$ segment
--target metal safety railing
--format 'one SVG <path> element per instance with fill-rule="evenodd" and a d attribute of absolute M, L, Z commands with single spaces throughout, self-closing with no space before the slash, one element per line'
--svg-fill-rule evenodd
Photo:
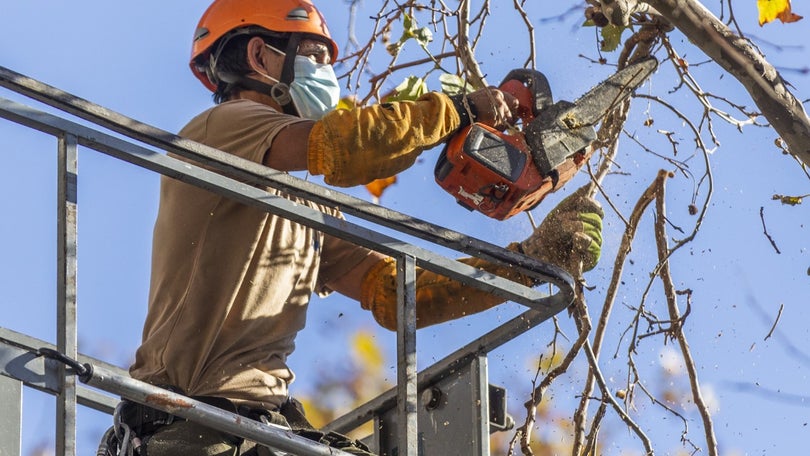
<path fill-rule="evenodd" d="M 77 251 L 77 149 L 81 146 L 208 190 L 393 257 L 398 265 L 397 387 L 332 423 L 330 429 L 345 431 L 370 420 L 379 409 L 397 405 L 396 436 L 399 455 L 417 456 L 418 452 L 417 394 L 423 387 L 448 375 L 457 366 L 492 350 L 565 309 L 574 298 L 573 280 L 565 271 L 509 250 L 358 199 L 154 128 L 0 66 L 0 85 L 102 127 L 158 149 L 154 150 L 4 98 L 0 98 L 0 117 L 58 138 L 58 252 L 57 337 L 55 346 L 0 328 L 0 390 L 15 397 L 19 382 L 57 395 L 57 455 L 75 455 L 76 405 L 80 404 L 111 412 L 111 398 L 100 397 L 79 385 L 77 379 L 109 392 L 276 448 L 303 455 L 339 454 L 343 453 L 257 423 L 248 423 L 241 417 L 131 379 L 121 370 L 81 356 L 77 351 L 76 307 Z M 415 277 L 417 266 L 452 278 L 463 283 L 528 306 L 529 310 L 477 339 L 416 375 Z M 329 205 L 372 224 L 425 240 L 466 254 L 509 265 L 542 282 L 554 285 L 550 295 L 477 269 L 349 221 L 337 219 L 262 190 L 266 186 L 322 204 Z M 195 161 L 200 167 L 164 154 L 164 150 Z M 0 433 L 0 452 L 10 440 Z"/>

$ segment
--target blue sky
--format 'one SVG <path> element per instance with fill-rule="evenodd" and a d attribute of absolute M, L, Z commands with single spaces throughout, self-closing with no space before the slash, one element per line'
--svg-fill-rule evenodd
<path fill-rule="evenodd" d="M 714 419 L 722 454 L 796 454 L 806 449 L 810 413 L 808 328 L 810 292 L 809 203 L 790 208 L 772 200 L 773 194 L 810 195 L 808 178 L 791 159 L 775 149 L 773 130 L 748 126 L 740 132 L 717 121 L 716 129 L 721 145 L 710 157 L 714 189 L 708 214 L 695 241 L 672 257 L 676 287 L 693 289 L 692 307 L 686 330 L 707 395 L 715 402 Z M 191 116 L 211 105 L 210 96 L 187 69 L 191 34 L 207 2 L 111 2 L 88 0 L 80 2 L 5 2 L 0 9 L 5 24 L 0 29 L 0 64 L 116 111 L 172 132 L 178 130 Z M 137 346 L 146 306 L 152 226 L 157 207 L 157 176 L 83 148 L 79 160 L 79 326 L 82 351 L 125 367 Z M 6 121 L 0 121 L 0 146 L 5 172 L 0 184 L 0 286 L 4 311 L 0 325 L 47 340 L 55 339 L 55 139 Z M 388 207 L 503 245 L 528 236 L 531 227 L 525 216 L 498 223 L 460 208 L 434 184 L 432 174 L 436 151 L 430 151 L 381 198 Z M 549 9 L 530 10 L 536 28 L 539 69 L 547 74 L 556 99 L 574 99 L 612 71 L 578 55 L 597 58 L 592 29 L 579 29 L 580 15 L 560 21 L 539 21 L 568 9 L 568 1 Z M 373 320 L 353 303 L 337 296 L 313 301 L 310 319 L 291 361 L 300 378 L 293 386 L 304 393 L 311 387 L 316 364 L 349 356 L 341 341 L 357 328 L 374 328 Z M 612 319 L 602 367 L 614 388 L 621 389 L 626 373 L 622 355 L 628 344 L 620 337 L 633 314 L 626 307 L 638 304 L 655 261 L 651 214 L 644 217 Z M 735 17 L 793 86 L 799 100 L 810 97 L 809 77 L 794 69 L 806 68 L 808 23 L 756 25 L 755 2 L 734 2 Z M 515 419 L 522 419 L 522 408 L 533 374 L 532 358 L 545 351 L 553 326 L 546 324 L 492 354 L 489 380 L 509 387 Z M 608 195 L 625 216 L 659 168 L 672 169 L 670 164 L 646 152 L 624 136 L 615 174 L 607 180 Z M 425 366 L 523 309 L 510 303 L 484 314 L 419 332 L 419 366 Z M 672 149 L 657 130 L 673 131 L 680 144 L 680 160 L 692 155 L 691 139 L 682 123 L 655 105 L 636 101 L 626 129 L 659 153 L 670 156 Z M 522 66 L 527 53 L 526 36 L 504 39 L 517 17 L 494 18 L 490 25 L 498 38 L 483 42 L 478 57 L 492 84 L 510 69 Z M 676 34 L 673 40 L 703 88 L 750 107 L 754 105 L 736 81 Z M 588 297 L 594 316 L 599 311 L 623 228 L 621 220 L 608 209 L 603 260 L 586 278 L 595 288 Z M 659 454 L 672 454 L 678 449 L 679 423 L 638 396 L 639 421 L 660 444 Z M 672 347 L 653 337 L 639 345 L 638 362 L 651 386 L 669 382 L 681 387 L 683 376 L 661 377 L 661 364 L 669 365 Z M 28 452 L 40 442 L 41 431 L 52 429 L 52 400 L 34 392 L 26 392 L 24 447 Z M 687 211 L 696 181 L 680 174 L 668 184 L 668 221 L 689 231 L 695 220 Z M 694 115 L 699 114 L 684 91 L 668 94 L 679 82 L 665 64 L 644 92 L 666 98 Z M 85 411 L 80 417 L 79 446 L 81 454 L 90 453 L 109 418 Z M 348 15 L 344 1 L 319 1 L 338 43 L 346 42 Z M 583 364 L 557 381 L 551 396 L 561 405 L 575 402 Z M 618 438 L 607 450 L 612 454 L 638 454 L 641 448 L 613 417 L 606 425 Z M 376 337 L 394 366 L 394 334 L 378 331 Z M 700 441 L 700 422 L 686 405 L 692 439 Z M 660 285 L 652 288 L 648 305 L 663 309 Z M 365 1 L 358 28 L 369 26 L 361 20 L 376 12 L 376 2 Z M 1 88 L 0 96 L 40 107 L 36 102 Z M 564 195 L 562 191 L 533 213 L 537 220 Z M 699 154 L 688 161 L 698 180 L 704 171 Z M 572 323 L 563 315 L 559 324 L 569 338 L 576 336 Z M 768 232 L 782 253 L 777 253 L 764 233 L 761 210 Z M 781 307 L 783 311 L 772 337 L 765 340 Z M 652 128 L 641 125 L 648 110 L 655 122 Z M 372 71 L 381 72 L 387 59 L 372 62 Z M 493 7 L 495 13 L 505 14 L 511 3 Z M 349 193 L 368 199 L 363 189 L 349 189 Z M 587 181 L 583 173 L 566 190 Z M 699 205 L 706 198 L 705 183 L 698 194 Z M 713 1 L 706 6 L 720 12 Z"/>

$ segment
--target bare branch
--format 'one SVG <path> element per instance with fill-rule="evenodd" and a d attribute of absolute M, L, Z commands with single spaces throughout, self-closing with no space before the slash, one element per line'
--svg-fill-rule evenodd
<path fill-rule="evenodd" d="M 712 419 L 702 395 L 698 378 L 697 370 L 685 335 L 682 330 L 681 317 L 677 302 L 677 297 L 671 276 L 668 259 L 670 254 L 667 239 L 665 219 L 666 212 L 665 205 L 665 179 L 657 179 L 656 206 L 657 219 L 655 225 L 656 242 L 661 266 L 658 274 L 662 281 L 672 324 L 672 337 L 678 341 L 687 370 L 692 392 L 693 399 L 703 420 L 704 432 L 709 456 L 718 456 L 717 441 L 714 432 Z M 691 300 L 691 291 L 686 291 L 687 300 Z"/>
<path fill-rule="evenodd" d="M 457 20 L 458 18 L 458 48 L 459 56 L 463 64 L 464 71 L 471 84 L 476 88 L 482 88 L 488 86 L 485 78 L 475 58 L 474 50 L 471 46 L 469 38 L 469 19 L 470 15 L 469 10 L 470 4 L 469 0 L 461 0 L 459 6 Z"/>
<path fill-rule="evenodd" d="M 747 40 L 734 33 L 699 2 L 695 0 L 644 0 L 668 20 L 714 61 L 741 82 L 771 125 L 788 145 L 789 151 L 805 164 L 810 164 L 810 121 L 801 102 L 797 100 L 777 71 Z"/>
<path fill-rule="evenodd" d="M 635 432 L 642 442 L 648 455 L 653 455 L 654 453 L 651 442 L 649 438 L 616 401 L 610 393 L 609 389 L 601 373 L 598 369 L 593 369 L 597 364 L 597 360 L 589 342 L 586 341 L 583 349 L 595 374 L 594 377 L 603 394 L 603 399 L 611 404 L 616 412 L 629 428 Z"/>
<path fill-rule="evenodd" d="M 374 76 L 368 80 L 371 84 L 377 85 L 379 81 L 387 77 L 397 71 L 407 68 L 422 65 L 427 63 L 439 61 L 445 58 L 457 56 L 455 52 L 449 52 L 427 57 L 423 59 L 411 61 L 402 64 L 389 66 L 384 72 Z"/>

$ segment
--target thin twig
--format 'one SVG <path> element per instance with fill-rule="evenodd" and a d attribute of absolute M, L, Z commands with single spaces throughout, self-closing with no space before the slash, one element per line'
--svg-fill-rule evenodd
<path fill-rule="evenodd" d="M 764 339 L 766 341 L 770 338 L 775 330 L 778 323 L 782 315 L 783 310 L 784 308 L 784 304 L 780 304 L 780 307 L 776 318 L 770 330 Z"/>
<path fill-rule="evenodd" d="M 781 252 L 777 246 L 774 240 L 770 235 L 768 232 L 765 222 L 764 215 L 764 207 L 761 206 L 760 211 L 760 216 L 764 234 L 771 244 L 772 246 L 775 250 L 777 254 L 781 254 Z"/>
<path fill-rule="evenodd" d="M 644 432 L 632 419 L 624 410 L 620 404 L 614 399 L 610 391 L 604 378 L 599 370 L 593 367 L 598 367 L 597 360 L 589 342 L 587 340 L 583 347 L 583 349 L 594 373 L 594 377 L 603 394 L 603 399 L 611 404 L 616 412 L 625 424 L 639 437 L 643 444 L 647 455 L 654 455 L 652 444 L 649 438 Z"/>
<path fill-rule="evenodd" d="M 456 56 L 456 52 L 446 52 L 437 55 L 396 65 L 390 66 L 385 71 L 370 78 L 369 81 L 372 84 L 377 84 L 378 81 L 387 77 L 395 72 L 403 69 L 441 60 L 445 58 Z"/>

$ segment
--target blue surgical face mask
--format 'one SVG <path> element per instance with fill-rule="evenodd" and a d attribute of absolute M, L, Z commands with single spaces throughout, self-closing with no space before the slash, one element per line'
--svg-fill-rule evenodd
<path fill-rule="evenodd" d="M 290 95 L 298 113 L 303 118 L 318 120 L 327 113 L 336 108 L 340 98 L 340 89 L 333 69 L 330 64 L 320 64 L 305 56 L 296 56 L 294 62 L 294 78 L 290 85 Z M 285 53 L 271 46 L 266 44 L 267 47 L 281 54 Z M 261 75 L 277 82 L 279 81 L 267 75 Z"/>
<path fill-rule="evenodd" d="M 318 120 L 326 114 L 336 108 L 340 98 L 340 89 L 332 65 L 317 63 L 305 56 L 296 56 L 294 62 L 294 79 L 290 85 L 290 92 L 296 108 L 301 117 L 313 120 Z"/>

